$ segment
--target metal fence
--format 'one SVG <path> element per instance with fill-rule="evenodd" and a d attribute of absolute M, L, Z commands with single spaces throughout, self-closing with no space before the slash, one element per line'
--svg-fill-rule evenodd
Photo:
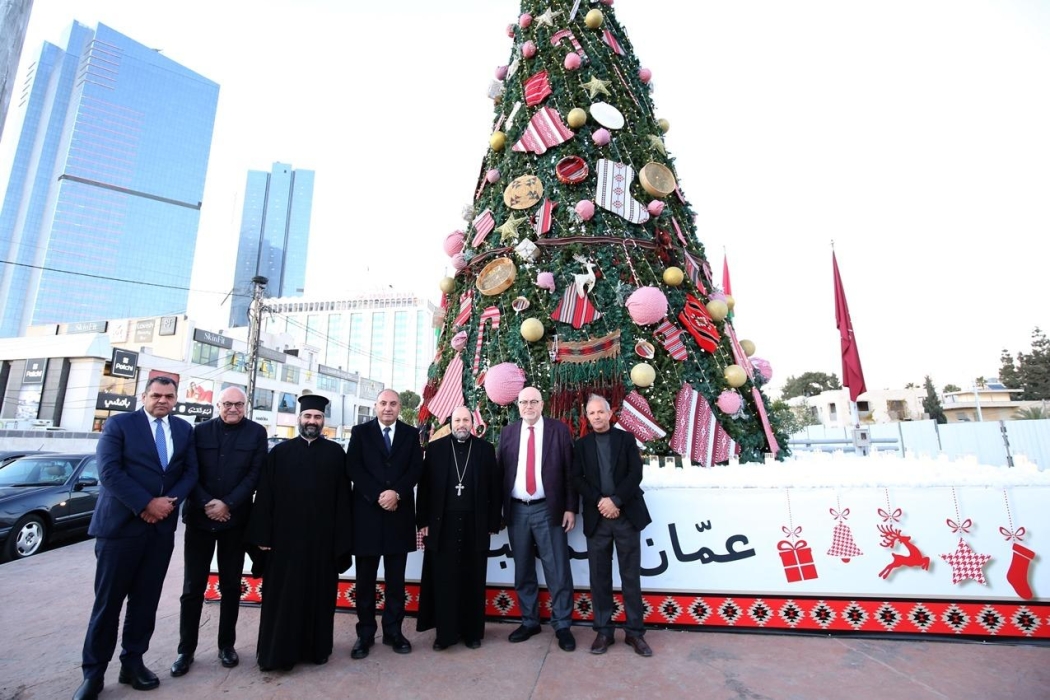
<path fill-rule="evenodd" d="M 1039 470 L 1050 469 L 1050 419 L 1037 420 L 1012 420 L 939 424 L 932 420 L 866 425 L 871 433 L 871 451 L 883 452 L 894 451 L 903 454 L 936 456 L 942 454 L 952 458 L 974 456 L 983 464 L 998 466 L 1013 466 L 1017 457 L 1021 456 L 1038 465 Z M 832 428 L 821 426 L 811 426 L 791 437 L 790 445 L 793 452 L 838 450 L 853 451 L 853 428 Z"/>

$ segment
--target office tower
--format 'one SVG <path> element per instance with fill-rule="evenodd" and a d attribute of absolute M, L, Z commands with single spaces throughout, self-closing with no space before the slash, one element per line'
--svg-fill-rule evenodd
<path fill-rule="evenodd" d="M 0 139 L 2 137 L 11 96 L 16 83 L 15 76 L 21 55 L 27 28 L 34 0 L 6 0 L 0 3 Z"/>
<path fill-rule="evenodd" d="M 267 277 L 267 295 L 279 297 L 294 297 L 303 295 L 305 284 L 306 259 L 315 172 L 308 170 L 293 170 L 291 164 L 274 163 L 271 172 L 249 171 L 246 187 L 234 281 L 234 293 L 231 304 L 230 327 L 246 326 L 253 287 L 251 281 L 254 276 Z"/>
<path fill-rule="evenodd" d="M 95 30 L 74 21 L 63 49 L 47 42 L 28 79 L 24 119 L 0 216 L 0 252 L 5 263 L 0 271 L 0 298 L 4 299 L 0 336 L 18 336 L 30 325 L 156 315 L 185 310 L 219 90 L 217 84 L 101 23 Z"/>

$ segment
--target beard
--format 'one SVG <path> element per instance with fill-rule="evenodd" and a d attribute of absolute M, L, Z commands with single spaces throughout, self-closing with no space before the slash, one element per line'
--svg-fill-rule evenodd
<path fill-rule="evenodd" d="M 302 437 L 312 439 L 316 438 L 320 435 L 321 427 L 315 424 L 299 424 L 299 432 Z"/>
<path fill-rule="evenodd" d="M 453 435 L 456 440 L 462 442 L 468 439 L 471 435 L 470 429 L 466 428 L 460 428 L 453 431 Z"/>

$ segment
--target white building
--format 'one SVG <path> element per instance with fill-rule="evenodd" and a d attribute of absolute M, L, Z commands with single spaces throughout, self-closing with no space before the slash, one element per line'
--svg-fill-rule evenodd
<path fill-rule="evenodd" d="M 898 389 L 870 390 L 859 395 L 857 403 L 859 420 L 862 424 L 887 423 L 910 420 L 920 420 L 926 417 L 922 405 L 926 390 L 918 389 Z M 829 390 L 812 397 L 796 397 L 788 400 L 788 404 L 794 407 L 805 407 L 824 427 L 852 427 L 850 411 L 849 388 Z"/>

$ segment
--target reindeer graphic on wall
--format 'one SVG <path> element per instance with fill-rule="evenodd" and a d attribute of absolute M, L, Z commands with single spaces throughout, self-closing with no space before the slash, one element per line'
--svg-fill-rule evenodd
<path fill-rule="evenodd" d="M 882 535 L 881 546 L 891 549 L 899 542 L 907 549 L 907 555 L 893 553 L 892 561 L 879 573 L 880 578 L 887 579 L 892 571 L 899 567 L 921 567 L 924 571 L 929 569 L 930 560 L 929 556 L 924 556 L 917 546 L 912 543 L 911 536 L 904 535 L 900 529 L 888 524 L 877 526 Z"/>

